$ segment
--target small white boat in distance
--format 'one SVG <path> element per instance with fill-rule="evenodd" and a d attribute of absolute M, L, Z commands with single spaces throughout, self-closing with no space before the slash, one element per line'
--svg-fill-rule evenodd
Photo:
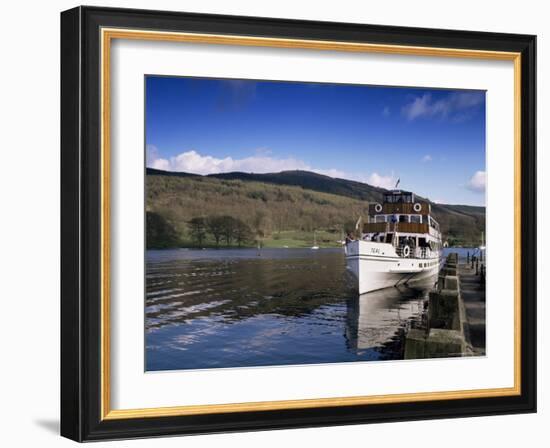
<path fill-rule="evenodd" d="M 314 239 L 313 246 L 310 248 L 313 250 L 317 250 L 319 249 L 319 245 L 318 247 L 316 240 L 316 235 L 314 230 Z"/>
<path fill-rule="evenodd" d="M 400 190 L 393 190 L 384 195 L 383 203 L 369 204 L 369 220 L 363 226 L 360 239 L 353 240 L 348 238 L 345 245 L 347 268 L 353 273 L 360 294 L 386 288 L 428 279 L 432 276 L 435 284 L 440 267 L 442 243 L 439 225 L 431 215 L 431 204 L 424 201 L 416 201 L 413 193 Z"/>
<path fill-rule="evenodd" d="M 481 245 L 479 246 L 479 250 L 481 251 L 485 251 L 486 248 L 484 240 L 484 233 L 482 230 L 481 235 Z"/>

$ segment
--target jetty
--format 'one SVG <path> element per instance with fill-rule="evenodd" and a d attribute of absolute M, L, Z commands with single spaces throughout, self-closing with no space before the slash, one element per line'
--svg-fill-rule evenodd
<path fill-rule="evenodd" d="M 429 295 L 426 314 L 421 325 L 415 328 L 409 328 L 405 337 L 404 358 L 409 359 L 468 356 L 485 354 L 485 268 L 481 254 L 472 257 L 468 256 L 465 262 L 459 263 L 458 253 L 452 253 L 447 256 L 443 267 L 440 271 L 436 285 Z"/>

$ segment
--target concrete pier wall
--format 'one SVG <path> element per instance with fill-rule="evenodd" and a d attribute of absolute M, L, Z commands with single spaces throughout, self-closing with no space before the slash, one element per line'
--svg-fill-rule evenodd
<path fill-rule="evenodd" d="M 425 329 L 412 329 L 407 332 L 405 343 L 404 355 L 405 359 L 433 358 L 441 357 L 468 356 L 474 353 L 470 343 L 468 323 L 464 303 L 461 292 L 458 259 L 458 254 L 452 253 L 447 256 L 445 264 L 440 272 L 436 288 L 429 293 L 427 324 Z"/>

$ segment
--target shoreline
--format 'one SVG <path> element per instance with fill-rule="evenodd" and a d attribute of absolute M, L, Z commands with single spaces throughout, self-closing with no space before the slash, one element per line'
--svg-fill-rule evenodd
<path fill-rule="evenodd" d="M 258 250 L 257 246 L 175 246 L 171 247 L 151 247 L 144 249 L 147 251 L 158 251 L 181 250 L 194 250 L 198 251 L 205 250 L 214 250 L 218 251 L 231 250 Z M 292 247 L 270 246 L 262 246 L 259 250 L 273 249 L 296 250 L 304 250 L 311 249 L 311 246 L 296 246 Z M 458 249 L 467 250 L 477 250 L 478 248 L 474 246 L 449 246 L 444 248 L 446 250 Z M 344 245 L 339 245 L 327 246 L 319 245 L 317 250 L 328 249 L 339 249 L 344 247 Z"/>

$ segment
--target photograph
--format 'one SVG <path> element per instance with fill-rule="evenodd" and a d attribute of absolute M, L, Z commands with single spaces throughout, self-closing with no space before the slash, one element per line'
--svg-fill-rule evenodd
<path fill-rule="evenodd" d="M 481 356 L 486 356 L 485 312 L 486 232 L 486 90 L 474 90 L 268 80 L 170 76 L 150 74 L 144 76 L 145 125 L 144 171 L 145 273 L 145 371 L 258 367 Z"/>

